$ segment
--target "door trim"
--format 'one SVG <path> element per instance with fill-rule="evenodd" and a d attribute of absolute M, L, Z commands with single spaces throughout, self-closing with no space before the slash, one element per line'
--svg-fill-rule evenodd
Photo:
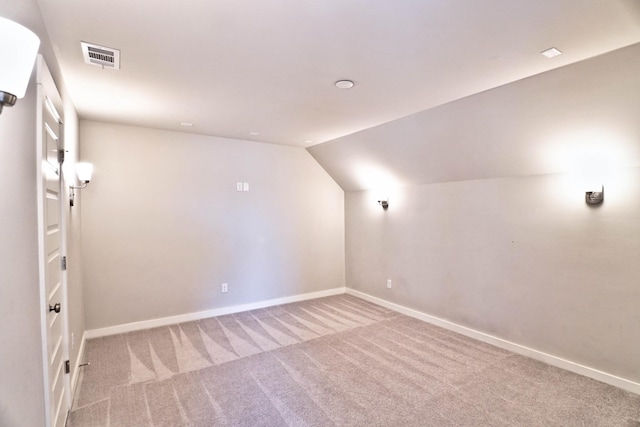
<path fill-rule="evenodd" d="M 36 62 L 37 72 L 36 145 L 37 200 L 38 218 L 39 280 L 41 333 L 45 414 L 45 427 L 51 427 L 53 409 L 51 400 L 49 358 L 49 305 L 47 292 L 46 273 L 47 263 L 45 233 L 46 227 L 45 208 L 44 204 L 46 191 L 43 151 L 46 130 L 44 124 L 45 95 L 56 106 L 58 113 L 62 113 L 62 102 L 52 77 L 42 55 L 38 55 Z M 60 302 L 63 308 L 61 312 L 61 360 L 69 360 L 67 277 L 64 271 L 60 271 L 60 281 L 61 293 Z M 64 178 L 61 164 L 58 164 L 59 219 L 60 247 L 60 257 L 66 256 L 64 243 L 66 232 L 65 197 Z M 61 403 L 60 411 L 64 411 L 64 418 L 66 422 L 71 403 L 70 396 L 70 383 L 68 374 L 63 374 L 62 378 L 63 396 Z M 64 141 L 63 122 L 61 118 L 57 121 L 60 125 L 60 137 L 62 141 L 58 149 L 64 149 Z"/>

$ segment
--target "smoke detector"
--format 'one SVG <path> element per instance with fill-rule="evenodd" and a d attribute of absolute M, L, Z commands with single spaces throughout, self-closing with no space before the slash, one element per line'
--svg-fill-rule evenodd
<path fill-rule="evenodd" d="M 116 70 L 120 70 L 120 50 L 102 46 L 101 46 L 84 42 L 81 42 L 81 45 L 85 63 L 102 67 L 103 69 L 108 68 Z"/>

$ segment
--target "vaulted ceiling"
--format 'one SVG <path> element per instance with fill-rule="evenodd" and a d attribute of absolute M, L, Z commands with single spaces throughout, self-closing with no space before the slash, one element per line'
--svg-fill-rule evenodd
<path fill-rule="evenodd" d="M 399 0 L 195 0 L 186 2 L 150 0 L 37 0 L 69 93 L 81 118 L 272 143 L 308 147 L 520 79 L 640 42 L 640 2 L 636 0 L 546 0 L 542 1 L 518 0 Z M 121 69 L 116 71 L 85 64 L 79 42 L 84 41 L 121 50 Z M 550 60 L 539 53 L 552 46 L 564 53 Z M 353 89 L 338 89 L 333 84 L 342 78 L 355 81 Z M 181 126 L 181 122 L 193 123 L 191 127 Z"/>

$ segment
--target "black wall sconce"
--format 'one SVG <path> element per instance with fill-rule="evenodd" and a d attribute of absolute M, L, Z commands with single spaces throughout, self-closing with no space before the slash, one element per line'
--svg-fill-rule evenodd
<path fill-rule="evenodd" d="M 77 186 L 71 185 L 70 188 L 70 206 L 73 207 L 75 198 L 75 189 L 82 189 L 86 188 L 91 179 L 93 170 L 93 165 L 90 163 L 76 163 L 75 168 L 78 181 L 81 184 Z"/>
<path fill-rule="evenodd" d="M 378 203 L 382 206 L 384 210 L 387 210 L 389 205 L 388 200 L 388 198 L 384 200 L 378 200 Z"/>
<path fill-rule="evenodd" d="M 587 191 L 585 194 L 585 200 L 587 204 L 592 205 L 597 205 L 602 203 L 604 199 L 604 188 L 602 185 L 600 191 Z"/>

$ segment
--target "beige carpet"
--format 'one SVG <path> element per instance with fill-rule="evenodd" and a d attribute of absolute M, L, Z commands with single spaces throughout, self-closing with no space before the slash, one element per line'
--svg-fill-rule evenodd
<path fill-rule="evenodd" d="M 450 426 L 640 426 L 640 396 L 555 368 L 396 313 L 351 296 L 341 295 L 148 330 L 88 340 L 85 359 L 92 364 L 83 369 L 69 422 L 72 427 L 101 426 Z"/>

